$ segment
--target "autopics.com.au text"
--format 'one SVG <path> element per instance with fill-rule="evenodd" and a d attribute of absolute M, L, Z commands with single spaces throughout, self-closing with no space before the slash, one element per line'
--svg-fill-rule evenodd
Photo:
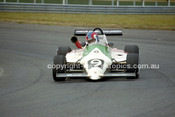
<path fill-rule="evenodd" d="M 132 68 L 137 69 L 135 68 L 144 69 L 159 69 L 160 67 L 160 65 L 158 64 L 137 64 L 139 65 L 135 64 L 133 65 L 127 64 L 113 64 L 108 68 L 117 70 L 120 69 L 130 69 Z M 78 64 L 48 64 L 47 67 L 49 69 L 62 69 L 60 70 L 67 69 L 79 69 L 83 68 L 82 65 Z M 97 65 L 96 67 L 98 67 Z"/>

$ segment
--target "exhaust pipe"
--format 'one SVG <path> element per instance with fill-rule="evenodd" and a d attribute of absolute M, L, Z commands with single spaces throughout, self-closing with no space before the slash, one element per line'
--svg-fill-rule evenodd
<path fill-rule="evenodd" d="M 78 40 L 79 39 L 75 36 L 74 35 L 71 39 L 72 43 L 76 43 Z"/>
<path fill-rule="evenodd" d="M 74 35 L 71 39 L 72 43 L 76 43 L 74 44 L 78 47 L 76 48 L 80 48 L 81 50 L 82 46 L 80 42 L 79 42 L 77 37 L 75 36 Z"/>

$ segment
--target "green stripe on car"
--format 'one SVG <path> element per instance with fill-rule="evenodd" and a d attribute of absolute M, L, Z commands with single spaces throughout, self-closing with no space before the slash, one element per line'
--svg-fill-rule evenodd
<path fill-rule="evenodd" d="M 90 52 L 97 48 L 105 55 L 109 58 L 111 59 L 112 58 L 109 51 L 108 47 L 104 45 L 91 45 L 87 46 L 87 47 L 83 54 L 83 57 L 87 56 Z"/>

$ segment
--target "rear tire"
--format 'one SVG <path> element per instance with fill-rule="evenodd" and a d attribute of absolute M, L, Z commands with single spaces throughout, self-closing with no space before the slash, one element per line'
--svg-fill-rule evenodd
<path fill-rule="evenodd" d="M 66 62 L 65 57 L 66 56 L 60 55 L 56 55 L 53 60 L 53 64 L 54 66 L 52 70 L 53 80 L 57 82 L 60 81 L 65 81 L 66 78 L 64 77 L 56 77 L 56 74 L 59 73 L 65 73 L 66 69 L 64 65 L 65 65 Z M 63 67 L 58 67 L 61 66 Z"/>
<path fill-rule="evenodd" d="M 71 48 L 67 46 L 62 46 L 64 47 L 58 47 L 57 51 L 57 55 L 64 55 L 64 56 L 69 52 L 71 52 Z"/>
<path fill-rule="evenodd" d="M 129 73 L 135 73 L 135 77 L 126 77 L 129 79 L 138 79 L 139 77 L 139 70 L 138 66 L 139 62 L 139 55 L 136 53 L 128 53 L 127 56 L 127 61 L 126 59 L 127 67 L 126 72 Z"/>

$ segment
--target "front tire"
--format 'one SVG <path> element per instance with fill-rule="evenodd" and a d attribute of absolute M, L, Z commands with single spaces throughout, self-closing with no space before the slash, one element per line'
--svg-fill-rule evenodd
<path fill-rule="evenodd" d="M 55 57 L 54 55 L 53 64 L 54 66 L 52 70 L 53 80 L 57 82 L 60 81 L 65 81 L 66 78 L 64 77 L 56 77 L 56 74 L 59 73 L 65 73 L 66 69 L 65 67 L 66 59 L 65 61 L 65 56 L 61 55 L 56 55 Z"/>
<path fill-rule="evenodd" d="M 127 67 L 126 72 L 129 73 L 135 73 L 135 76 L 133 77 L 126 77 L 129 79 L 138 79 L 139 77 L 139 73 L 140 71 L 138 67 L 139 61 L 139 55 L 136 53 L 128 53 L 127 56 L 127 61 L 126 59 Z"/>

